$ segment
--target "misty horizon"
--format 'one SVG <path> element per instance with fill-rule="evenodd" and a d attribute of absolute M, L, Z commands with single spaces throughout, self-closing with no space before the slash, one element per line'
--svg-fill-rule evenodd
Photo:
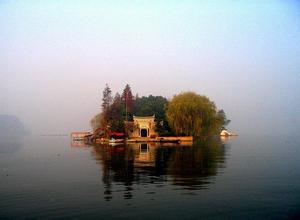
<path fill-rule="evenodd" d="M 206 2 L 189 1 L 184 4 L 178 1 L 166 2 L 136 2 L 132 4 L 127 1 L 117 4 L 93 1 L 72 3 L 68 2 L 34 1 L 16 2 L 2 1 L 0 5 L 0 114 L 16 115 L 33 134 L 67 134 L 72 131 L 91 130 L 90 119 L 101 110 L 102 91 L 107 82 L 114 94 L 123 90 L 126 84 L 130 85 L 134 94 L 141 96 L 160 95 L 169 99 L 183 91 L 192 91 L 208 97 L 215 102 L 218 109 L 223 109 L 230 120 L 229 129 L 240 134 L 282 134 L 297 135 L 300 128 L 300 22 L 299 3 L 295 1 L 280 2 L 255 1 L 246 3 Z"/>

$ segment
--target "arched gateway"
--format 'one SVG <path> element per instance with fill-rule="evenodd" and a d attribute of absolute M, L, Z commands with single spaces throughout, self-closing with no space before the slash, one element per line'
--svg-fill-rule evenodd
<path fill-rule="evenodd" d="M 145 138 L 150 137 L 157 136 L 157 134 L 155 130 L 155 117 L 154 115 L 152 116 L 148 116 L 144 117 L 140 116 L 133 116 L 133 123 L 131 131 L 129 131 L 129 134 L 128 134 L 130 138 L 144 137 Z"/>

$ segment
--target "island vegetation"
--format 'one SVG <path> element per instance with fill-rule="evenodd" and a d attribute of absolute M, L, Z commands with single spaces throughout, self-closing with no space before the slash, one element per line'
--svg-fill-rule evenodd
<path fill-rule="evenodd" d="M 131 89 L 130 85 L 127 84 L 121 94 L 117 92 L 113 97 L 111 88 L 106 84 L 104 89 L 101 107 L 98 114 L 91 119 L 91 123 L 94 133 L 97 133 L 101 136 L 108 138 L 110 133 L 115 132 L 126 134 L 129 124 L 128 122 L 132 121 L 134 116 L 150 116 L 155 115 L 155 125 L 156 131 L 161 137 L 168 136 L 192 136 L 196 138 L 208 137 L 220 134 L 220 133 L 230 121 L 226 117 L 224 110 L 217 110 L 215 103 L 211 101 L 208 97 L 191 92 L 183 92 L 175 96 L 170 100 L 162 96 L 154 96 L 152 95 L 139 97 L 138 94 L 134 96 Z"/>

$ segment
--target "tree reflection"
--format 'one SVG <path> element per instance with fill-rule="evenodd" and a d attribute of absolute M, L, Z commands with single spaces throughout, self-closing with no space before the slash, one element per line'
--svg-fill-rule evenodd
<path fill-rule="evenodd" d="M 94 146 L 95 157 L 102 165 L 102 174 L 103 172 L 102 180 L 105 186 L 105 192 L 104 192 L 106 201 L 112 199 L 112 182 L 119 182 L 126 187 L 126 195 L 124 195 L 124 198 L 131 198 L 130 192 L 132 183 L 133 183 L 134 177 L 133 173 L 134 169 L 133 163 L 134 161 L 133 156 L 133 152 L 131 148 L 127 148 L 123 145 L 114 147 L 107 145 Z"/>
<path fill-rule="evenodd" d="M 172 181 L 174 185 L 182 186 L 186 189 L 196 189 L 205 187 L 213 181 L 213 179 L 207 177 L 212 177 L 217 174 L 218 168 L 222 167 L 225 160 L 225 147 L 220 140 L 215 139 L 215 140 L 204 141 L 196 143 L 190 148 L 183 147 L 179 147 L 174 150 L 171 155 L 168 164 L 168 174 L 172 177 Z"/>
<path fill-rule="evenodd" d="M 213 178 L 217 173 L 219 168 L 224 167 L 225 157 L 226 145 L 217 139 L 199 142 L 192 144 L 187 144 L 183 145 L 173 144 L 143 143 L 137 143 L 125 145 L 119 145 L 115 146 L 103 145 L 93 146 L 94 157 L 101 164 L 102 170 L 102 180 L 105 186 L 104 196 L 107 201 L 113 198 L 113 189 L 122 187 L 122 189 L 114 189 L 115 190 L 124 192 L 124 199 L 131 199 L 133 195 L 132 192 L 138 185 L 165 183 L 180 187 L 189 190 L 195 190 L 207 187 L 214 181 Z"/>

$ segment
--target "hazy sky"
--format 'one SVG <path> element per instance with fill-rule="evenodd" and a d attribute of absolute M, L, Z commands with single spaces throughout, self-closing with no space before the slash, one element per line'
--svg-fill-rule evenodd
<path fill-rule="evenodd" d="M 74 130 L 88 130 L 90 118 L 99 111 L 104 86 L 107 82 L 114 92 L 121 92 L 126 83 L 130 84 L 134 93 L 141 95 L 162 95 L 169 98 L 182 91 L 193 91 L 206 95 L 225 111 L 232 121 L 230 128 L 240 134 L 253 133 L 279 133 L 298 134 L 300 130 L 300 3 L 295 1 L 166 1 L 9 1 L 1 0 L 0 8 L 0 114 L 13 114 L 19 117 L 32 132 L 37 134 L 50 133 L 68 133 Z"/>

